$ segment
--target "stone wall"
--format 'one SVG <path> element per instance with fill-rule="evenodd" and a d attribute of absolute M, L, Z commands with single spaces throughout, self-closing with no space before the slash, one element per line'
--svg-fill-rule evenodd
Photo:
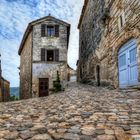
<path fill-rule="evenodd" d="M 33 77 L 32 81 L 33 85 L 32 84 L 33 92 L 33 97 L 38 97 L 39 91 L 39 78 L 49 78 L 49 90 L 52 90 L 53 88 L 53 81 L 56 81 L 57 75 L 57 71 L 59 71 L 60 76 L 60 80 L 64 88 L 67 82 L 67 70 L 66 72 L 67 68 L 67 63 L 61 63 L 47 64 L 43 63 L 39 62 L 41 63 L 34 63 L 33 66 Z"/>
<path fill-rule="evenodd" d="M 1 80 L 0 81 L 0 102 L 2 102 L 2 89 Z M 0 78 L 1 79 L 1 76 Z"/>
<path fill-rule="evenodd" d="M 37 61 L 37 62 L 41 61 L 41 48 L 52 49 L 59 49 L 59 61 L 65 61 L 66 63 L 67 59 L 67 32 L 68 34 L 67 30 L 67 26 L 63 25 L 56 21 L 50 20 L 49 21 L 45 21 L 40 24 L 34 25 L 33 30 L 33 62 Z M 41 37 L 41 24 L 52 25 L 59 25 L 59 37 Z"/>
<path fill-rule="evenodd" d="M 68 33 L 67 26 L 66 26 L 62 24 L 57 21 L 51 20 L 49 20 L 45 21 L 40 24 L 38 24 L 33 27 L 33 68 L 32 72 L 33 74 L 32 83 L 33 93 L 32 93 L 34 97 L 38 96 L 39 92 L 39 78 L 49 78 L 49 89 L 51 90 L 53 87 L 53 81 L 56 81 L 57 71 L 59 71 L 61 81 L 64 88 L 67 80 L 67 53 Z M 42 62 L 41 59 L 41 48 L 52 49 L 52 50 L 57 49 L 59 49 L 59 62 Z M 59 25 L 59 37 L 41 37 L 41 24 L 52 25 Z"/>
<path fill-rule="evenodd" d="M 138 60 L 138 66 L 140 71 L 140 13 L 140 1 L 138 0 L 126 0 L 128 1 L 120 0 L 105 0 L 101 2 L 101 0 L 89 0 L 87 7 L 84 13 L 84 16 L 79 29 L 80 29 L 80 46 L 78 70 L 78 81 L 86 82 L 90 82 L 97 85 L 97 66 L 101 67 L 100 68 L 100 74 L 101 84 L 104 85 L 110 85 L 114 87 L 118 87 L 118 51 L 120 47 L 130 39 L 132 38 L 136 39 L 137 44 Z M 122 17 L 123 25 L 121 28 L 120 17 L 120 16 Z M 139 74 L 140 76 L 140 72 L 139 70 Z"/>
<path fill-rule="evenodd" d="M 25 43 L 21 54 L 20 63 L 20 99 L 27 99 L 32 97 L 31 91 L 32 89 L 32 84 L 31 86 L 32 80 L 31 81 L 32 77 L 32 31 L 28 36 Z"/>
<path fill-rule="evenodd" d="M 3 98 L 3 102 L 8 102 L 10 99 L 10 83 L 7 81 L 3 79 L 2 82 L 3 86 L 2 91 Z"/>
<path fill-rule="evenodd" d="M 10 100 L 10 83 L 8 81 L 1 77 L 0 82 L 0 102 L 6 102 Z"/>

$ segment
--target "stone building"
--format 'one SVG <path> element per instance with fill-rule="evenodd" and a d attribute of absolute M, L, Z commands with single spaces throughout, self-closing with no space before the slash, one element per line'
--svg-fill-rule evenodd
<path fill-rule="evenodd" d="M 1 102 L 5 102 L 10 101 L 10 82 L 6 80 L 2 77 L 1 76 L 0 87 L 0 100 Z"/>
<path fill-rule="evenodd" d="M 85 0 L 85 1 L 80 19 L 78 27 L 80 31 L 80 47 L 79 51 L 78 72 L 78 81 L 91 83 L 95 85 L 114 86 L 112 87 L 119 88 L 138 87 L 140 84 L 140 0 Z"/>
<path fill-rule="evenodd" d="M 0 102 L 6 102 L 10 100 L 10 82 L 4 79 L 2 76 L 1 62 L 1 59 L 0 62 Z"/>
<path fill-rule="evenodd" d="M 39 19 L 30 23 L 29 24 L 26 30 L 24 35 L 19 49 L 20 61 L 20 97 L 21 99 L 25 99 L 35 97 L 40 97 L 49 95 L 49 91 L 53 90 L 53 86 L 57 76 L 57 72 L 59 72 L 61 82 L 64 88 L 67 80 L 67 54 L 69 41 L 70 29 L 70 24 L 55 18 L 49 15 L 49 16 Z"/>

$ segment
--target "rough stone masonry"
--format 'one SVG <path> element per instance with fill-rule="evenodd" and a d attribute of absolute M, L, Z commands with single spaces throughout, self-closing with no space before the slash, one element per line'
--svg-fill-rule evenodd
<path fill-rule="evenodd" d="M 29 24 L 25 33 L 23 37 L 23 39 L 20 46 L 19 53 L 21 59 L 20 64 L 20 97 L 21 99 L 25 99 L 35 97 L 45 96 L 49 95 L 49 91 L 53 90 L 54 83 L 57 77 L 57 71 L 59 72 L 61 83 L 64 89 L 67 81 L 68 72 L 67 57 L 68 46 L 69 42 L 70 26 L 70 24 L 55 18 L 49 15 L 49 16 L 39 19 L 30 23 Z"/>
<path fill-rule="evenodd" d="M 0 140 L 133 140 L 133 138 L 140 138 L 140 100 L 139 91 L 135 91 L 127 92 L 115 90 L 109 90 L 107 89 L 73 83 L 69 87 L 66 91 L 58 94 L 51 95 L 47 97 L 31 99 L 26 100 L 7 103 L 0 103 Z"/>
<path fill-rule="evenodd" d="M 140 78 L 140 0 L 85 0 L 85 2 L 78 27 L 80 31 L 80 48 L 79 52 L 78 75 L 78 81 L 85 82 L 89 82 L 95 85 L 106 85 L 104 86 L 110 85 L 114 87 L 118 87 L 123 86 L 127 87 L 136 85 L 139 86 Z M 119 57 L 119 51 L 125 46 L 129 46 L 130 41 L 134 41 L 136 47 L 134 51 L 134 58 L 131 52 L 125 54 L 130 56 L 130 58 L 126 59 L 126 64 L 125 59 Z M 136 67 L 131 69 L 129 63 L 131 63 L 132 58 L 136 63 Z M 127 70 L 122 72 L 120 66 L 124 64 Z M 120 59 L 120 65 L 118 60 Z M 124 80 L 124 85 L 122 84 Z"/>

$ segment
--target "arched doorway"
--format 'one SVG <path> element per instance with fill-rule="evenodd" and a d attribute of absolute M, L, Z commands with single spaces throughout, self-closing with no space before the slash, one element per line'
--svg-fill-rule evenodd
<path fill-rule="evenodd" d="M 118 61 L 119 77 L 119 87 L 121 88 L 125 88 L 131 86 L 138 85 L 138 72 L 137 55 L 137 45 L 135 40 L 133 39 L 130 40 L 121 47 L 118 53 Z"/>

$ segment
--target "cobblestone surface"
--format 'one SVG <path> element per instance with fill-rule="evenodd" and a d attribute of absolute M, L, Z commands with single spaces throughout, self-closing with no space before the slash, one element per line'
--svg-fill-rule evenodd
<path fill-rule="evenodd" d="M 84 85 L 77 84 L 73 83 L 75 84 L 69 86 L 69 87 L 65 92 L 48 96 L 50 97 L 32 99 L 14 102 L 8 103 L 0 103 L 0 140 L 27 140 L 25 139 L 34 140 L 131 140 L 132 136 L 136 138 L 140 138 L 140 91 L 127 91 L 109 90 L 104 88 L 100 88 Z"/>

